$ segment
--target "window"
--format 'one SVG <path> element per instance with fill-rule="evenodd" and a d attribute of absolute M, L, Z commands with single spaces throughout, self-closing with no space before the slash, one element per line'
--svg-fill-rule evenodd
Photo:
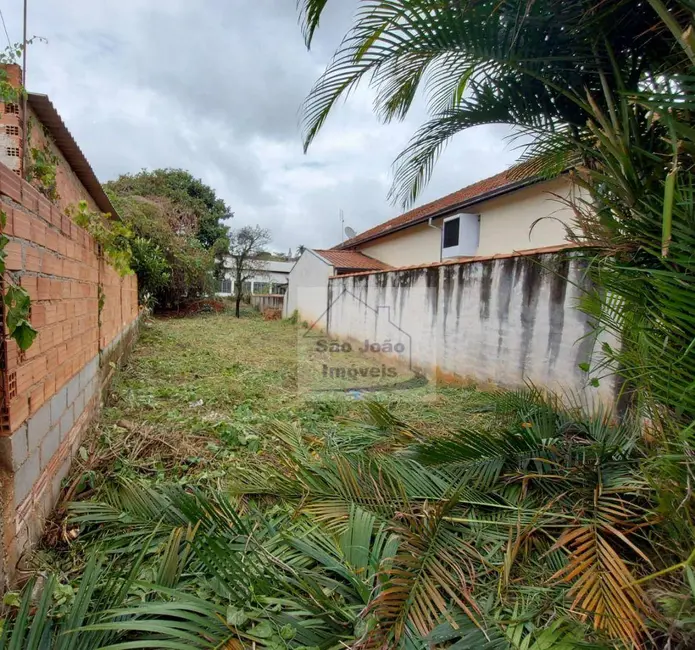
<path fill-rule="evenodd" d="M 229 294 L 233 293 L 232 292 L 232 280 L 228 278 L 224 278 L 221 282 L 220 293 Z"/>
<path fill-rule="evenodd" d="M 460 218 L 457 217 L 444 223 L 443 240 L 443 247 L 446 248 L 454 247 L 459 245 L 460 223 Z"/>
<path fill-rule="evenodd" d="M 18 147 L 6 147 L 6 154 L 11 157 L 19 157 L 20 152 Z"/>
<path fill-rule="evenodd" d="M 270 291 L 270 284 L 266 282 L 254 282 L 254 294 L 268 294 Z"/>
<path fill-rule="evenodd" d="M 247 281 L 242 283 L 242 294 L 245 295 L 250 295 L 252 290 L 252 283 L 249 281 Z"/>
<path fill-rule="evenodd" d="M 18 126 L 10 125 L 6 125 L 5 128 L 5 132 L 7 135 L 14 136 L 18 136 L 19 134 L 19 128 Z"/>
<path fill-rule="evenodd" d="M 457 257 L 468 257 L 476 255 L 479 243 L 480 215 L 464 213 L 443 219 L 442 228 L 442 259 Z"/>
<path fill-rule="evenodd" d="M 19 105 L 15 103 L 6 103 L 5 106 L 5 113 L 8 114 L 13 114 L 18 115 L 19 113 Z"/>

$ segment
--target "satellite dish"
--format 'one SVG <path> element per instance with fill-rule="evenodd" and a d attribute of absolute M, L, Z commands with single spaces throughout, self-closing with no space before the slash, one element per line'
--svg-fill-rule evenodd
<path fill-rule="evenodd" d="M 352 228 L 348 226 L 349 227 L 345 227 L 344 231 L 346 235 L 348 238 L 352 238 L 356 236 L 356 231 Z"/>

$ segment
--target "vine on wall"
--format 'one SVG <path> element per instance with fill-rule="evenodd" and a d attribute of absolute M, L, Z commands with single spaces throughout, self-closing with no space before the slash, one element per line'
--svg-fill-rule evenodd
<path fill-rule="evenodd" d="M 66 213 L 74 220 L 76 224 L 83 228 L 95 239 L 109 263 L 122 276 L 134 273 L 131 267 L 132 253 L 130 242 L 133 234 L 128 227 L 107 213 L 99 213 L 90 209 L 87 202 L 83 200 L 67 209 Z"/>
<path fill-rule="evenodd" d="M 6 247 L 10 240 L 3 233 L 7 218 L 5 212 L 0 211 L 0 274 L 3 278 L 7 287 L 3 300 L 5 305 L 6 317 L 6 323 L 10 337 L 14 339 L 21 350 L 25 351 L 32 345 L 37 333 L 29 321 L 31 306 L 30 297 L 26 290 L 13 281 L 9 272 L 6 273 Z"/>
<path fill-rule="evenodd" d="M 60 197 L 57 190 L 57 170 L 60 159 L 51 145 L 52 138 L 46 126 L 42 124 L 45 142 L 37 147 L 32 145 L 32 134 L 35 125 L 35 121 L 31 116 L 28 120 L 27 133 L 27 141 L 28 157 L 25 174 L 26 181 L 31 182 L 45 197 L 54 202 L 58 201 Z"/>

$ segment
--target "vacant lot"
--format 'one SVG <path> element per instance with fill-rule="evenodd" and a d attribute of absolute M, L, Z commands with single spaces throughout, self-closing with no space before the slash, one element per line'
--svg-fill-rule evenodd
<path fill-rule="evenodd" d="M 117 374 L 101 419 L 76 462 L 69 497 L 95 489 L 113 473 L 136 474 L 157 480 L 174 478 L 186 482 L 222 481 L 235 464 L 250 454 L 271 453 L 263 434 L 272 420 L 293 421 L 317 435 L 323 435 L 350 419 L 362 419 L 365 398 L 385 401 L 408 422 L 435 435 L 485 421 L 487 415 L 475 412 L 486 402 L 486 396 L 471 389 L 456 387 L 433 387 L 390 393 L 311 394 L 297 389 L 297 341 L 303 332 L 287 321 L 264 321 L 252 313 L 239 320 L 227 314 L 150 321 L 143 328 L 140 340 L 126 367 Z M 363 361 L 355 354 L 356 365 Z"/>

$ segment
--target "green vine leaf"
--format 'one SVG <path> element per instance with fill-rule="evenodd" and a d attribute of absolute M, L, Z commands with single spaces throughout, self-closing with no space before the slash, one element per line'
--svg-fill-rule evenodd
<path fill-rule="evenodd" d="M 132 233 L 128 227 L 119 221 L 113 219 L 110 214 L 93 212 L 89 207 L 86 201 L 80 201 L 76 206 L 72 206 L 65 211 L 75 222 L 79 226 L 85 229 L 101 247 L 109 262 L 122 277 L 134 273 L 131 267 L 132 253 L 130 242 L 132 238 Z"/>
<path fill-rule="evenodd" d="M 7 290 L 4 299 L 5 304 L 7 308 L 6 321 L 9 335 L 16 341 L 21 350 L 26 351 L 33 343 L 38 333 L 36 329 L 30 324 L 29 319 L 31 304 L 29 294 L 22 288 L 15 285 L 10 285 Z"/>

